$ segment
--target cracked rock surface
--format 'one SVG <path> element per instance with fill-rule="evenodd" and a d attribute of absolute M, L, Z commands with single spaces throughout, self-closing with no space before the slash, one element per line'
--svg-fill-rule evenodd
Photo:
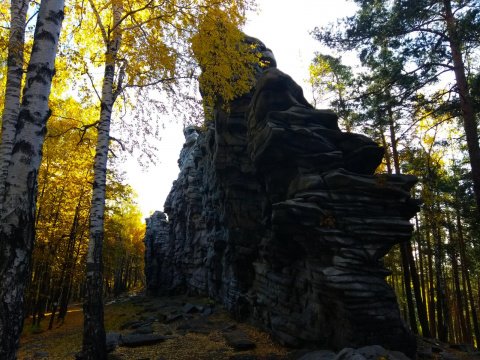
<path fill-rule="evenodd" d="M 214 110 L 214 119 L 203 132 L 189 126 L 184 130 L 186 140 L 179 159 L 180 173 L 166 201 L 163 212 L 156 212 L 147 220 L 146 245 L 146 273 L 148 290 L 151 294 L 164 295 L 183 293 L 207 296 L 221 303 L 239 320 L 248 320 L 269 331 L 280 344 L 294 347 L 323 348 L 339 351 L 346 347 L 358 348 L 369 345 L 380 345 L 387 349 L 402 351 L 411 357 L 415 352 L 415 337 L 402 321 L 394 292 L 384 280 L 389 271 L 383 267 L 382 258 L 395 244 L 410 240 L 413 228 L 409 221 L 418 209 L 418 202 L 410 197 L 410 190 L 417 180 L 413 176 L 373 174 L 383 158 L 383 149 L 364 135 L 342 132 L 337 125 L 337 116 L 331 111 L 314 109 L 303 97 L 302 89 L 287 75 L 273 67 L 258 72 L 257 83 L 252 92 L 233 101 L 228 114 L 220 108 Z M 272 54 L 260 43 L 259 51 Z"/>

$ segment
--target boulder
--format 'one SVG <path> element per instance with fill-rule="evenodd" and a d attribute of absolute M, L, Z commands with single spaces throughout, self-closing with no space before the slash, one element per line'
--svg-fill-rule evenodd
<path fill-rule="evenodd" d="M 148 345 L 152 345 L 157 343 L 165 341 L 165 338 L 162 336 L 154 334 L 130 334 L 122 336 L 122 340 L 120 344 L 121 346 L 130 347 L 136 347 Z"/>
<path fill-rule="evenodd" d="M 106 334 L 106 342 L 107 352 L 109 353 L 114 351 L 119 343 L 120 343 L 122 335 L 119 333 L 113 332 L 111 332 Z"/>
<path fill-rule="evenodd" d="M 147 323 L 149 324 L 142 325 L 142 326 L 137 328 L 134 332 L 134 334 L 150 334 L 154 332 L 154 331 L 153 327 L 151 323 Z"/>

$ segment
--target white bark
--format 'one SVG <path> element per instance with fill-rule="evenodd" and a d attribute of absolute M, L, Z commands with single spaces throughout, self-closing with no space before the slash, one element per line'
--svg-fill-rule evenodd
<path fill-rule="evenodd" d="M 110 125 L 115 98 L 114 91 L 114 81 L 116 58 L 121 42 L 121 28 L 120 24 L 123 7 L 120 1 L 113 1 L 112 6 L 114 30 L 110 41 L 108 36 L 103 36 L 107 47 L 103 85 L 102 89 L 101 112 L 98 127 L 98 134 L 94 164 L 94 177 L 90 218 L 90 236 L 87 254 L 86 277 L 86 291 L 84 303 L 84 331 L 82 352 L 85 360 L 102 360 L 106 358 L 105 331 L 104 327 L 102 293 L 103 285 L 102 278 L 103 266 L 102 253 L 104 230 L 104 220 L 107 165 L 110 134 Z M 90 2 L 94 12 L 97 13 L 94 4 Z M 99 23 L 100 28 L 104 29 L 103 25 Z M 97 21 L 101 22 L 99 16 Z"/>
<path fill-rule="evenodd" d="M 9 36 L 7 65 L 8 63 L 3 115 L 2 116 L 2 137 L 0 145 L 0 212 L 3 203 L 5 188 L 5 184 L 15 133 L 15 125 L 19 114 L 21 91 L 21 86 L 23 75 L 24 47 L 26 20 L 26 15 L 28 8 L 29 0 L 11 0 L 11 15 L 10 32 Z"/>
<path fill-rule="evenodd" d="M 23 323 L 24 294 L 27 281 L 30 275 L 30 263 L 34 241 L 34 223 L 37 189 L 37 177 L 42 157 L 42 149 L 46 131 L 46 124 L 51 112 L 48 106 L 48 101 L 54 69 L 54 64 L 60 31 L 64 13 L 64 0 L 43 0 L 39 10 L 31 57 L 28 67 L 22 102 L 15 126 L 16 132 L 14 137 L 5 185 L 5 198 L 0 215 L 0 359 L 5 360 L 15 359 Z"/>

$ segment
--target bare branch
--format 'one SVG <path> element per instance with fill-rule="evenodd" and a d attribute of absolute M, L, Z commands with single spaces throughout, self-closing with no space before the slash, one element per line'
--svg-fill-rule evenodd
<path fill-rule="evenodd" d="M 121 147 L 123 152 L 126 148 L 122 141 L 121 141 L 118 139 L 112 136 L 109 136 L 109 140 L 110 140 L 117 142 Z M 113 151 L 112 152 L 113 154 Z"/>
<path fill-rule="evenodd" d="M 159 80 L 148 83 L 142 85 L 130 84 L 124 86 L 124 89 L 131 88 L 140 88 L 157 85 L 161 83 L 169 83 L 176 80 L 185 79 L 191 79 L 193 78 L 193 74 L 192 76 L 185 76 L 175 77 L 160 79 Z"/>
<path fill-rule="evenodd" d="M 91 83 L 92 87 L 96 94 L 99 101 L 103 100 L 102 99 L 101 95 L 98 92 L 95 86 L 93 79 L 90 74 L 87 68 L 86 64 L 84 64 L 85 72 L 85 73 L 88 77 Z"/>
<path fill-rule="evenodd" d="M 150 0 L 148 3 L 141 7 L 137 9 L 129 11 L 116 22 L 113 26 L 111 30 L 112 32 L 115 31 L 118 26 L 128 17 L 138 12 L 145 10 L 150 7 L 150 6 L 154 1 L 155 0 Z"/>

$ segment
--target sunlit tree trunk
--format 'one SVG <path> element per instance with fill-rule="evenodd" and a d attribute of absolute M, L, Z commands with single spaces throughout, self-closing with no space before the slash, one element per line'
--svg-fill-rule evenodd
<path fill-rule="evenodd" d="M 116 57 L 121 44 L 121 29 L 120 25 L 123 8 L 121 0 L 116 0 L 111 3 L 114 29 L 112 33 L 101 25 L 100 17 L 97 24 L 102 27 L 102 31 L 107 50 L 106 54 L 104 76 L 101 97 L 101 109 L 94 165 L 94 174 L 90 221 L 90 236 L 86 262 L 86 281 L 84 307 L 84 331 L 82 352 L 85 360 L 106 360 L 106 342 L 104 322 L 104 314 L 102 297 L 103 283 L 103 267 L 102 252 L 104 232 L 104 219 L 106 192 L 106 180 L 110 133 L 110 124 L 116 95 L 113 89 L 118 88 L 114 84 Z M 98 15 L 95 5 L 90 1 L 93 11 Z"/>
<path fill-rule="evenodd" d="M 101 118 L 98 127 L 98 136 L 94 166 L 94 177 L 90 221 L 90 234 L 86 263 L 86 281 L 84 305 L 84 321 L 83 354 L 85 359 L 98 360 L 106 359 L 106 351 L 103 304 L 102 297 L 103 281 L 103 265 L 102 254 L 104 229 L 105 194 L 110 125 L 111 115 L 113 104 L 112 88 L 114 73 L 114 61 L 110 64 L 106 63 L 102 95 Z"/>
<path fill-rule="evenodd" d="M 0 146 L 0 176 L 0 211 L 5 195 L 5 181 L 6 179 L 15 136 L 15 127 L 18 117 L 20 108 L 21 88 L 23 76 L 24 54 L 24 47 L 26 20 L 26 16 L 29 4 L 29 0 L 11 0 L 11 12 L 10 31 L 8 43 L 7 71 L 7 75 L 5 91 L 5 99 L 2 120 L 2 136 Z"/>
<path fill-rule="evenodd" d="M 382 143 L 383 148 L 384 146 L 385 151 L 385 155 L 384 155 L 386 163 L 388 173 L 391 174 L 393 173 L 391 166 L 391 161 L 390 150 L 386 141 L 384 128 L 382 124 L 380 124 L 380 128 Z"/>
<path fill-rule="evenodd" d="M 48 102 L 54 70 L 54 64 L 59 36 L 64 14 L 64 0 L 46 0 L 41 2 L 30 60 L 28 67 L 22 102 L 16 125 L 16 132 L 12 148 L 5 184 L 5 195 L 0 215 L 0 360 L 15 359 L 19 344 L 19 340 L 23 325 L 24 294 L 27 281 L 30 277 L 30 266 L 35 234 L 35 217 L 38 173 L 42 157 L 42 149 L 46 131 L 46 124 L 51 112 L 48 106 Z"/>

